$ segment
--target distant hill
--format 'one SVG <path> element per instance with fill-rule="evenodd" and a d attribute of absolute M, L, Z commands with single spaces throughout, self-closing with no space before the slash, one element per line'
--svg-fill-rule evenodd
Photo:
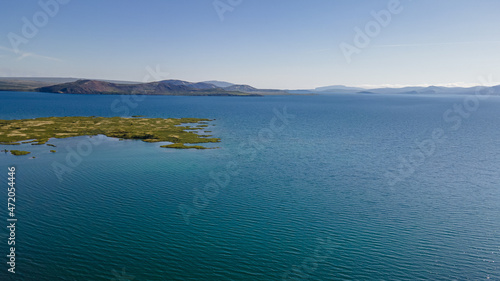
<path fill-rule="evenodd" d="M 432 86 L 427 87 L 414 87 L 392 88 L 385 88 L 371 89 L 370 92 L 381 94 L 427 94 L 425 95 L 434 94 L 452 94 L 457 95 L 470 94 L 474 94 L 478 90 L 487 89 L 485 90 L 490 90 L 493 95 L 500 95 L 500 92 L 497 91 L 499 86 L 491 87 L 484 87 L 480 86 L 464 88 L 465 87 L 450 87 Z"/>
<path fill-rule="evenodd" d="M 227 82 L 221 81 L 206 81 L 202 83 L 208 83 L 224 89 L 224 90 L 231 91 L 236 91 L 240 92 L 257 94 L 262 95 L 285 95 L 296 94 L 291 92 L 283 90 L 267 89 L 260 89 L 247 85 L 239 84 L 235 84 Z"/>
<path fill-rule="evenodd" d="M 480 89 L 484 94 L 495 95 L 500 95 L 500 86 L 488 87 L 482 87 L 478 86 L 469 88 L 432 86 L 426 87 L 380 88 L 365 89 L 357 87 L 351 87 L 340 85 L 327 86 L 306 90 L 289 90 L 259 89 L 249 85 L 237 84 L 221 81 L 190 82 L 181 80 L 169 80 L 147 83 L 142 83 L 130 81 L 98 80 L 50 77 L 0 77 L 0 91 L 23 91 L 80 94 L 130 94 L 163 95 L 216 96 L 250 96 L 273 95 L 298 95 L 331 94 L 390 94 L 423 95 L 445 94 L 458 95 L 473 94 Z"/>
<path fill-rule="evenodd" d="M 220 89 L 220 87 L 218 87 L 210 83 L 203 82 L 193 83 L 180 80 L 165 80 L 158 83 L 161 83 L 166 84 L 174 86 L 184 86 L 188 88 L 192 88 L 201 90 L 214 89 Z"/>
<path fill-rule="evenodd" d="M 75 82 L 83 79 L 73 78 L 47 77 L 0 77 L 0 91 L 33 91 L 38 88 L 54 85 L 58 84 L 65 83 Z M 113 83 L 128 84 L 138 84 L 139 82 L 124 81 L 106 80 L 97 80 L 100 81 L 104 81 Z"/>
<path fill-rule="evenodd" d="M 302 94 L 308 91 L 312 93 L 321 94 L 391 94 L 421 95 L 448 94 L 458 95 L 473 94 L 478 90 L 489 91 L 489 94 L 494 95 L 500 95 L 500 86 L 488 87 L 484 87 L 480 86 L 464 88 L 465 87 L 445 87 L 439 86 L 419 87 L 417 86 L 413 87 L 391 88 L 379 88 L 365 89 L 354 87 L 350 87 L 338 85 L 333 86 L 322 87 L 312 90 L 301 90 Z M 292 93 L 300 93 L 296 90 L 288 92 Z"/>
<path fill-rule="evenodd" d="M 248 85 L 233 85 L 231 86 L 225 87 L 224 89 L 233 91 L 250 92 L 254 92 L 259 90 L 255 88 Z"/>
<path fill-rule="evenodd" d="M 89 79 L 42 77 L 5 77 L 0 79 L 0 91 L 25 91 L 80 94 L 135 94 L 158 95 L 194 95 L 223 96 L 249 96 L 272 95 L 288 95 L 293 94 L 286 91 L 269 89 L 258 89 L 248 85 L 236 85 L 228 82 L 218 81 L 194 82 L 196 83 L 179 80 L 167 80 L 156 82 L 144 83 L 128 81 L 122 81 Z"/>
<path fill-rule="evenodd" d="M 231 86 L 223 88 L 226 90 L 233 91 L 237 91 L 246 93 L 250 93 L 262 95 L 288 95 L 293 94 L 289 92 L 284 90 L 266 89 L 258 89 L 248 85 L 233 85 Z"/>
<path fill-rule="evenodd" d="M 211 84 L 202 82 L 198 83 L 194 83 L 178 80 L 168 80 L 156 82 L 135 84 L 121 84 L 95 80 L 78 80 L 78 81 L 42 87 L 33 90 L 43 92 L 58 93 L 81 94 L 119 94 L 130 95 L 134 94 L 143 95 L 175 95 L 198 96 L 245 96 L 252 95 L 256 96 L 258 94 L 252 94 L 222 89 Z"/>
<path fill-rule="evenodd" d="M 314 90 L 320 92 L 327 92 L 329 91 L 334 92 L 339 90 L 344 91 L 361 91 L 365 90 L 364 88 L 354 87 L 350 87 L 342 85 L 335 85 L 331 86 L 328 86 L 315 88 Z"/>
<path fill-rule="evenodd" d="M 61 93 L 84 94 L 116 94 L 124 91 L 120 85 L 108 82 L 92 80 L 76 80 L 78 81 L 59 84 L 43 87 L 38 88 L 35 90 L 42 92 Z"/>
<path fill-rule="evenodd" d="M 217 87 L 224 88 L 235 85 L 235 84 L 227 82 L 221 81 L 217 81 L 214 80 L 210 81 L 205 81 L 202 83 L 208 83 L 213 85 Z"/>

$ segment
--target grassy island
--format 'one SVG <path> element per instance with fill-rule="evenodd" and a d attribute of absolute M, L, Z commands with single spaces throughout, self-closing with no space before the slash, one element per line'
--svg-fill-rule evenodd
<path fill-rule="evenodd" d="M 31 153 L 27 151 L 14 150 L 10 150 L 10 153 L 13 155 L 18 156 L 27 155 Z"/>
<path fill-rule="evenodd" d="M 175 144 L 164 145 L 159 147 L 165 148 L 169 148 L 184 149 L 207 149 L 206 147 L 194 145 L 195 146 L 188 146 L 182 143 L 173 143 Z"/>
<path fill-rule="evenodd" d="M 101 117 L 45 117 L 44 118 L 13 120 L 0 120 L 0 144 L 14 145 L 22 143 L 30 143 L 34 145 L 46 144 L 50 138 L 66 138 L 80 136 L 90 136 L 102 134 L 108 137 L 112 137 L 122 139 L 130 139 L 141 140 L 145 142 L 172 142 L 172 145 L 161 146 L 163 147 L 176 148 L 186 148 L 207 149 L 206 147 L 200 146 L 187 146 L 184 144 L 209 143 L 219 142 L 221 140 L 207 135 L 199 135 L 189 130 L 197 126 L 202 121 L 204 122 L 211 121 L 210 119 L 188 118 L 171 118 L 167 119 L 159 118 L 131 118 L 113 117 L 109 118 Z"/>

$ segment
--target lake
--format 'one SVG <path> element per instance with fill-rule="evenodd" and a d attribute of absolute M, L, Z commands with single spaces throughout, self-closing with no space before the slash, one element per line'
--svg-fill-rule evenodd
<path fill-rule="evenodd" d="M 16 276 L 7 272 L 7 228 L 0 233 L 3 267 L 0 271 L 0 280 L 393 280 L 471 280 L 500 279 L 500 97 L 477 99 L 472 96 L 362 95 L 234 97 L 145 96 L 138 98 L 117 96 L 0 92 L 0 119 L 18 119 L 54 116 L 142 116 L 167 118 L 195 117 L 213 119 L 208 130 L 223 140 L 210 150 L 180 150 L 160 148 L 158 144 L 130 140 L 122 141 L 101 136 L 50 140 L 56 147 L 23 145 L 19 146 L 0 145 L 0 149 L 31 150 L 29 157 L 0 153 L 0 199 L 3 203 L 0 213 L 7 226 L 7 167 L 16 166 Z"/>

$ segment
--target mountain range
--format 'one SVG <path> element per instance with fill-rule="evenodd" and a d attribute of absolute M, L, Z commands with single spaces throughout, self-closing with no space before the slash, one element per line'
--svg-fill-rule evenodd
<path fill-rule="evenodd" d="M 416 86 L 412 87 L 392 88 L 380 88 L 366 89 L 353 87 L 339 86 L 331 86 L 318 88 L 309 91 L 318 94 L 355 94 L 353 93 L 362 94 L 421 94 L 419 95 L 448 94 L 460 95 L 467 94 L 473 94 L 478 91 L 487 92 L 493 95 L 500 95 L 500 85 L 496 86 L 486 86 L 464 87 L 450 87 L 434 86 L 422 87 Z"/>
<path fill-rule="evenodd" d="M 79 94 L 112 94 L 165 95 L 210 96 L 251 96 L 274 95 L 323 94 L 434 94 L 473 94 L 480 90 L 491 95 L 500 95 L 500 86 L 484 87 L 479 86 L 466 88 L 458 87 L 441 87 L 437 86 L 421 87 L 383 88 L 368 89 L 338 85 L 328 86 L 305 90 L 293 90 L 259 89 L 249 85 L 237 84 L 221 81 L 190 82 L 179 80 L 167 80 L 145 83 L 129 81 L 79 79 L 75 78 L 41 77 L 10 77 L 8 78 L 0 78 L 0 91 L 24 91 L 58 93 Z"/>

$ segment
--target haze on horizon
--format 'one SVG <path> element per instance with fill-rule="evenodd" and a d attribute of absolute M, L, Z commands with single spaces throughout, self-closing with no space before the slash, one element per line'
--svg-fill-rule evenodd
<path fill-rule="evenodd" d="M 500 58 L 499 1 L 491 0 L 468 1 L 464 0 L 423 1 L 397 0 L 329 1 L 325 0 L 302 1 L 296 0 L 281 1 L 247 0 L 168 1 L 156 0 L 148 1 L 146 5 L 137 1 L 108 1 L 33 0 L 24 2 L 0 1 L 0 22 L 3 30 L 0 39 L 0 76 L 47 77 L 77 77 L 95 79 L 142 81 L 149 75 L 148 81 L 170 79 L 194 81 L 220 80 L 251 85 L 259 88 L 306 89 L 330 85 L 343 85 L 363 87 L 397 87 L 415 85 L 471 86 L 500 84 Z M 151 77 L 150 70 L 160 69 L 161 77 Z"/>

